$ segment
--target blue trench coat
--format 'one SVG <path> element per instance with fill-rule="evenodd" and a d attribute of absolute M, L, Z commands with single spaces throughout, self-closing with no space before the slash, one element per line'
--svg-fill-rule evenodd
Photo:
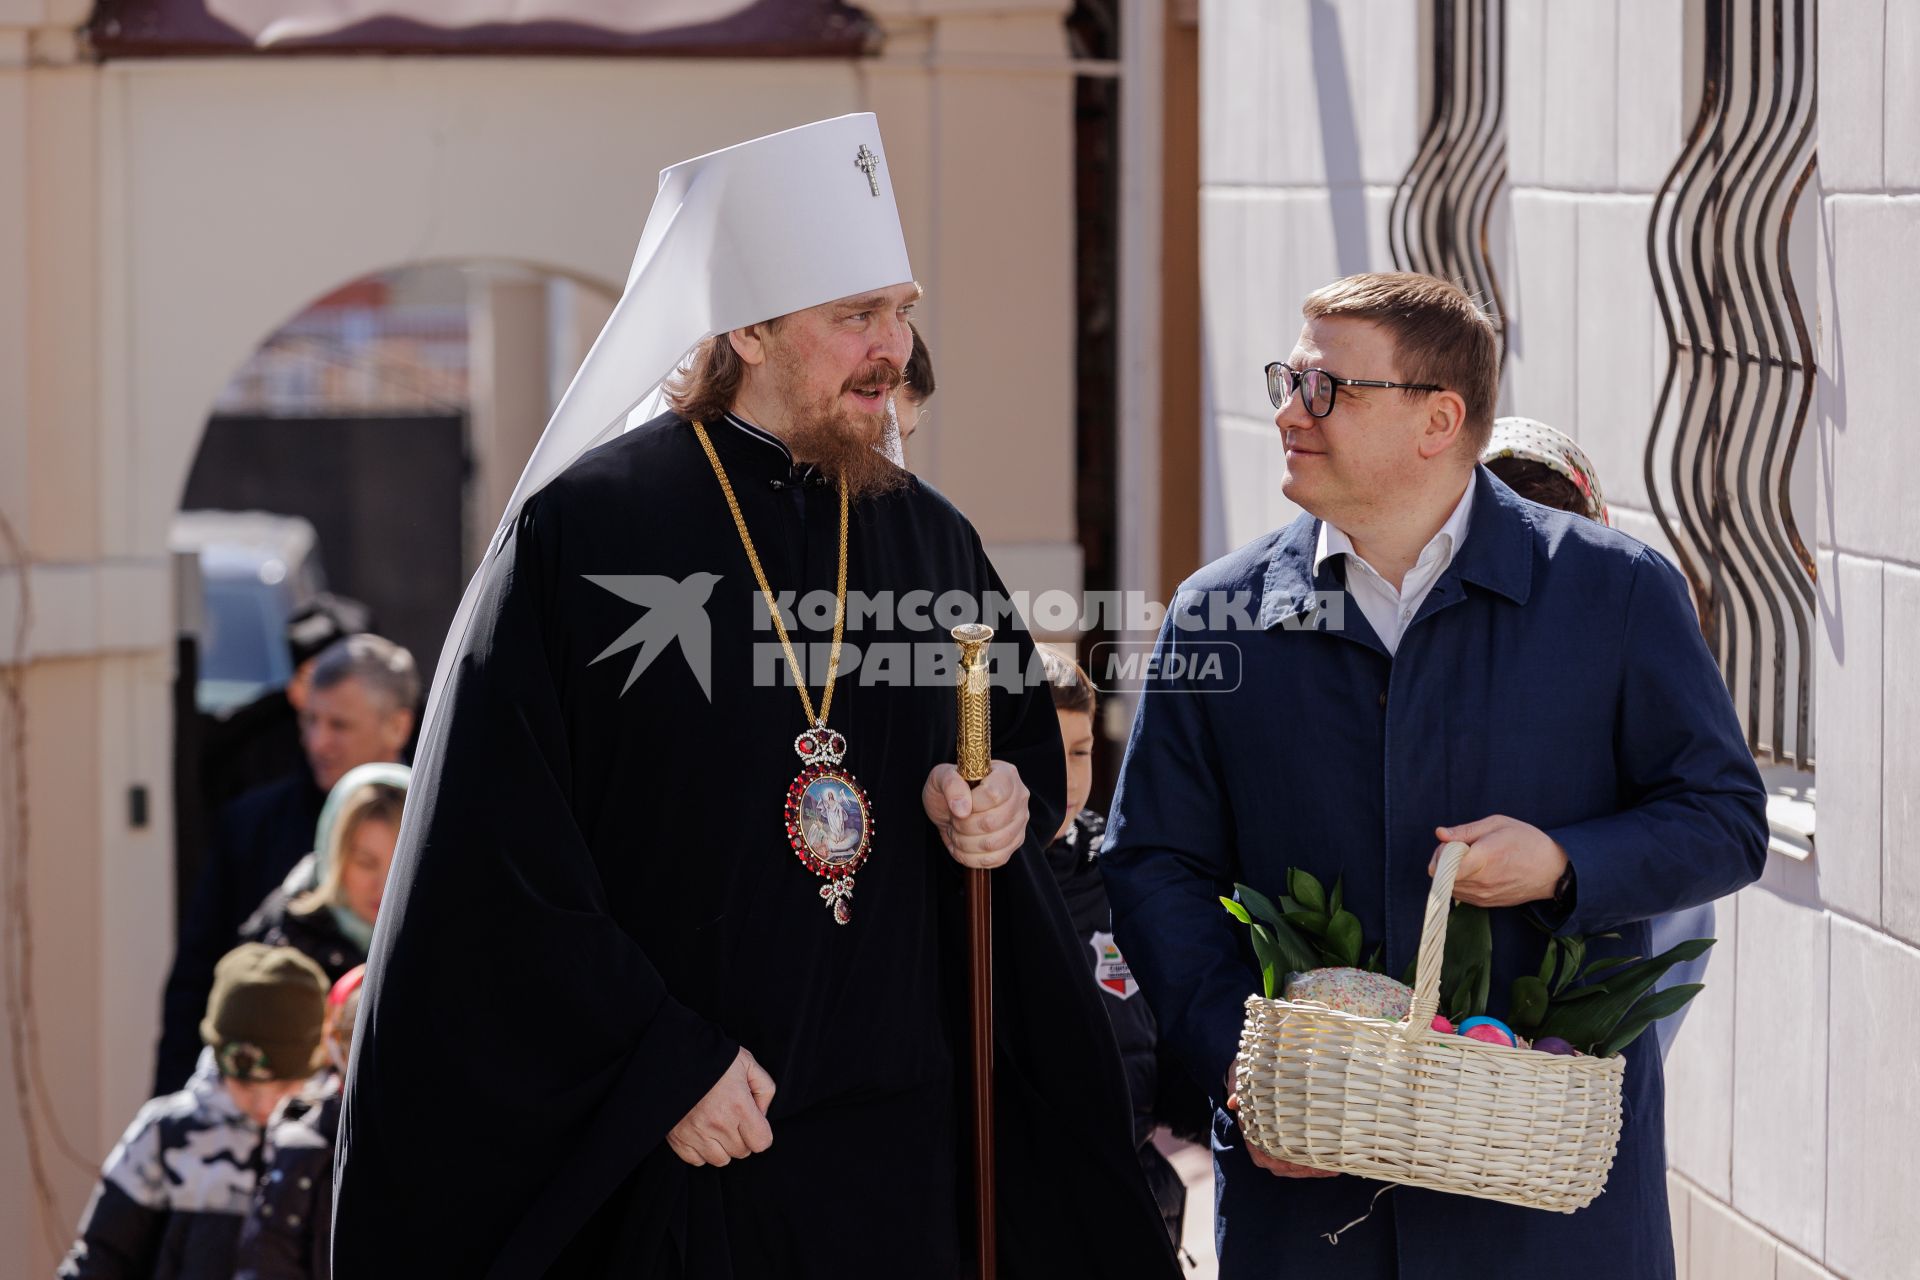
<path fill-rule="evenodd" d="M 1651 1034 L 1627 1050 L 1624 1135 L 1604 1194 L 1571 1216 L 1399 1186 L 1334 1247 L 1320 1237 L 1363 1215 L 1381 1184 L 1351 1177 L 1281 1180 L 1251 1165 L 1232 1118 L 1217 1108 L 1237 1044 L 1244 998 L 1260 985 L 1246 933 L 1217 901 L 1238 880 L 1277 896 L 1289 865 L 1343 884 L 1369 945 L 1385 943 L 1387 973 L 1401 975 L 1416 952 L 1436 828 L 1503 813 L 1544 829 L 1566 849 L 1575 870 L 1574 908 L 1554 923 L 1562 933 L 1622 933 L 1588 955 L 1648 954 L 1648 918 L 1729 894 L 1760 875 L 1767 845 L 1764 794 L 1723 680 L 1703 643 L 1684 579 L 1666 559 L 1620 532 L 1522 500 L 1482 467 L 1467 537 L 1390 656 L 1343 588 L 1338 557 L 1312 573 L 1318 521 L 1307 515 L 1196 573 L 1160 632 L 1157 671 L 1140 700 L 1102 856 L 1119 942 L 1179 1061 L 1216 1100 L 1214 1127 L 1221 1276 L 1426 1280 L 1493 1275 L 1654 1280 L 1674 1275 L 1666 1194 L 1661 1062 Z M 1525 908 L 1494 911 L 1491 1013 L 1504 1012 L 1512 978 L 1538 969 L 1546 939 Z"/>

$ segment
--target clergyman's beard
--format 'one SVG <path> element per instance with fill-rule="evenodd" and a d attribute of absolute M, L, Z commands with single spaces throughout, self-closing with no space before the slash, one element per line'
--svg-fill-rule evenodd
<path fill-rule="evenodd" d="M 795 411 L 787 442 L 794 457 L 813 465 L 834 482 L 844 479 L 851 500 L 878 496 L 905 488 L 911 474 L 890 460 L 884 451 L 885 417 L 869 417 L 840 407 L 837 395 L 829 404 L 811 406 Z M 884 365 L 848 383 L 848 389 L 873 386 L 888 394 L 899 383 L 898 375 Z"/>

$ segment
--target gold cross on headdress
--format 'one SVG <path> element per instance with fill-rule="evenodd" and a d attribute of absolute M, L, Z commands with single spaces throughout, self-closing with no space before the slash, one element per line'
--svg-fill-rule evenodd
<path fill-rule="evenodd" d="M 880 158 L 862 144 L 856 156 L 855 163 L 857 168 L 861 169 L 868 179 L 872 195 L 877 198 L 880 194 L 876 175 Z"/>

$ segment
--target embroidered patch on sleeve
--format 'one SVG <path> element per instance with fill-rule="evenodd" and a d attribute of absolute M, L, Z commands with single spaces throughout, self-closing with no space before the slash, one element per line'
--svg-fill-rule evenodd
<path fill-rule="evenodd" d="M 1137 993 L 1138 987 L 1122 954 L 1115 944 L 1113 933 L 1096 931 L 1089 938 L 1095 957 L 1094 976 L 1099 986 L 1109 994 L 1120 999 L 1129 999 Z"/>

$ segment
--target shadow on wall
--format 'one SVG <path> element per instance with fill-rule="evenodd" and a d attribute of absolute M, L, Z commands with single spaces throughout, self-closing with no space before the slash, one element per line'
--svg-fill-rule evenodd
<path fill-rule="evenodd" d="M 1320 120 L 1320 135 L 1339 277 L 1373 270 L 1368 247 L 1366 198 L 1352 88 L 1347 73 L 1342 32 L 1331 0 L 1313 0 L 1309 11 L 1311 52 Z M 1282 121 L 1270 123 L 1271 127 L 1284 128 Z"/>
<path fill-rule="evenodd" d="M 1833 462 L 1837 435 L 1847 428 L 1847 385 L 1842 327 L 1843 310 L 1834 292 L 1838 276 L 1834 253 L 1835 237 L 1830 221 L 1831 215 L 1823 183 L 1817 201 L 1822 227 L 1826 296 L 1819 299 L 1816 311 L 1822 333 L 1831 347 L 1824 362 L 1816 357 L 1815 374 L 1816 391 L 1814 425 L 1819 457 L 1819 472 L 1826 527 L 1824 542 L 1828 547 L 1838 547 Z M 1844 616 L 1838 589 L 1838 573 L 1831 573 L 1814 583 L 1818 606 L 1824 618 L 1835 661 L 1844 665 L 1846 654 Z"/>
<path fill-rule="evenodd" d="M 1202 491 L 1200 495 L 1201 522 L 1200 539 L 1200 565 L 1183 567 L 1178 576 L 1180 580 L 1227 550 L 1227 526 L 1219 473 L 1220 464 L 1218 403 L 1210 359 L 1202 359 L 1199 368 L 1201 412 L 1204 427 L 1200 434 Z M 1212 351 L 1213 336 L 1206 318 L 1210 310 L 1202 300 L 1201 315 L 1201 349 L 1203 353 Z"/>

